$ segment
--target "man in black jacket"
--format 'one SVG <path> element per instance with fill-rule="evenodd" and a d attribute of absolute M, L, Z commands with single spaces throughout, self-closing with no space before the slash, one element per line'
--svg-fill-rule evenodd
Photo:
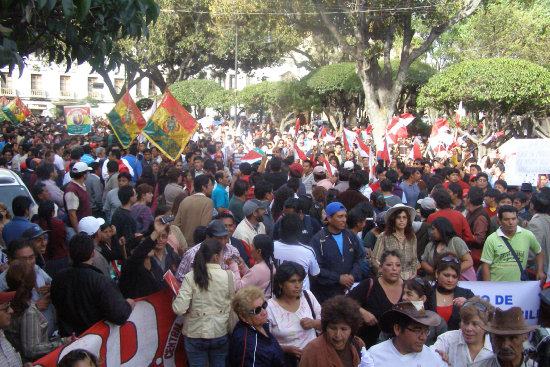
<path fill-rule="evenodd" d="M 113 281 L 102 274 L 100 270 L 91 265 L 94 257 L 94 243 L 92 238 L 84 233 L 79 233 L 72 238 L 69 244 L 69 253 L 73 263 L 72 267 L 58 272 L 52 280 L 51 289 L 51 299 L 57 311 L 60 335 L 69 337 L 73 332 L 77 335 L 81 334 L 94 324 L 103 319 L 119 325 L 124 324 L 130 315 L 135 304 L 133 300 L 124 298 Z"/>
<path fill-rule="evenodd" d="M 311 289 L 321 305 L 326 299 L 336 295 L 343 294 L 352 287 L 355 282 L 360 282 L 363 277 L 361 267 L 364 260 L 362 256 L 363 252 L 361 245 L 357 236 L 351 231 L 346 228 L 346 208 L 341 202 L 334 202 L 327 205 L 326 211 L 327 227 L 323 227 L 318 233 L 314 235 L 309 245 L 314 249 L 320 269 L 320 273 L 316 278 L 312 280 Z"/>

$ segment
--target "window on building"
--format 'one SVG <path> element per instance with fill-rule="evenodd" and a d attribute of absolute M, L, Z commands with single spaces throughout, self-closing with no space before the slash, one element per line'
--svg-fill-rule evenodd
<path fill-rule="evenodd" d="M 235 89 L 235 75 L 230 75 L 229 82 L 229 89 Z"/>
<path fill-rule="evenodd" d="M 70 76 L 60 76 L 60 90 L 62 94 L 66 94 L 70 93 Z"/>
<path fill-rule="evenodd" d="M 31 90 L 37 91 L 38 90 L 42 90 L 42 75 L 38 74 L 31 74 Z"/>
<path fill-rule="evenodd" d="M 94 83 L 97 83 L 98 78 L 96 77 L 88 77 L 88 95 L 93 95 L 94 93 L 94 86 L 93 88 Z"/>
<path fill-rule="evenodd" d="M 2 72 L 0 75 L 0 87 L 3 88 L 12 88 L 12 80 L 9 72 Z"/>
<path fill-rule="evenodd" d="M 124 86 L 124 79 L 120 78 L 115 78 L 114 83 L 114 85 L 116 93 L 120 93 L 122 90 Z"/>

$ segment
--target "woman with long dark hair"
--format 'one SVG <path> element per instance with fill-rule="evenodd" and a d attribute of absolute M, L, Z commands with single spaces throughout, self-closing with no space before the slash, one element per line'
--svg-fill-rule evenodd
<path fill-rule="evenodd" d="M 249 269 L 240 257 L 238 262 L 230 258 L 226 261 L 229 265 L 235 276 L 235 287 L 237 291 L 248 286 L 255 286 L 263 290 L 267 298 L 271 298 L 272 292 L 273 279 L 275 270 L 274 265 L 275 260 L 273 255 L 274 253 L 274 247 L 273 240 L 268 235 L 262 234 L 255 236 L 250 251 L 255 264 Z M 240 274 L 242 272 L 242 278 Z"/>
<path fill-rule="evenodd" d="M 416 276 L 418 265 L 417 253 L 416 249 L 417 243 L 415 234 L 412 225 L 415 216 L 415 212 L 414 208 L 402 204 L 398 204 L 387 210 L 384 216 L 386 225 L 384 232 L 378 237 L 374 248 L 373 255 L 374 260 L 379 259 L 383 252 L 390 250 L 398 250 L 401 255 L 401 275 L 403 279 L 410 279 Z M 380 264 L 373 262 L 374 267 L 378 268 Z"/>
<path fill-rule="evenodd" d="M 43 230 L 48 231 L 46 250 L 44 257 L 45 263 L 46 261 L 45 269 L 48 274 L 53 277 L 58 271 L 69 266 L 69 255 L 65 245 L 66 241 L 66 229 L 63 221 L 57 218 L 54 218 L 55 206 L 53 201 L 45 200 L 40 203 L 38 209 L 38 218 L 37 223 Z"/>
<path fill-rule="evenodd" d="M 229 344 L 228 332 L 231 297 L 235 290 L 234 276 L 231 270 L 225 271 L 221 269 L 220 262 L 223 257 L 223 244 L 214 239 L 206 239 L 200 246 L 193 263 L 193 270 L 184 277 L 181 288 L 172 304 L 173 311 L 178 315 L 185 315 L 182 333 L 185 337 L 185 346 L 190 367 L 206 367 L 207 361 L 211 367 L 224 367 Z"/>
<path fill-rule="evenodd" d="M 36 279 L 34 267 L 26 262 L 17 260 L 11 262 L 6 274 L 6 281 L 9 291 L 16 291 L 15 295 L 11 303 L 11 307 L 14 311 L 14 315 L 7 330 L 7 334 L 14 343 L 16 348 L 20 351 L 24 360 L 33 361 L 45 355 L 60 346 L 70 341 L 71 337 L 63 338 L 48 336 L 48 327 L 49 323 L 44 315 L 31 300 L 32 298 L 32 291 L 36 284 Z"/>
<path fill-rule="evenodd" d="M 461 273 L 463 277 L 466 272 L 471 272 L 470 276 L 467 280 L 475 280 L 475 272 L 473 269 L 473 260 L 466 244 L 456 233 L 450 221 L 444 217 L 438 217 L 431 222 L 431 240 L 427 245 L 422 256 L 421 263 L 422 268 L 428 275 L 434 275 L 435 258 L 442 253 L 454 253 L 461 261 Z"/>

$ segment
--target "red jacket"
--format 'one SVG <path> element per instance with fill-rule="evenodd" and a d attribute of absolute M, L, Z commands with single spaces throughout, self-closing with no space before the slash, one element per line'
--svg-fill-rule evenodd
<path fill-rule="evenodd" d="M 41 218 L 37 223 L 44 230 L 48 230 L 52 231 L 48 233 L 48 241 L 44 258 L 46 261 L 59 259 L 64 258 L 68 258 L 69 254 L 67 250 L 65 245 L 66 237 L 66 229 L 64 224 L 62 220 L 55 218 L 51 218 L 51 227 L 49 227 L 47 222 Z"/>
<path fill-rule="evenodd" d="M 458 236 L 462 238 L 467 244 L 471 244 L 474 239 L 469 225 L 465 217 L 458 211 L 448 208 L 446 209 L 442 209 L 430 215 L 427 220 L 427 223 L 431 224 L 434 219 L 441 217 L 445 217 L 450 221 Z"/>

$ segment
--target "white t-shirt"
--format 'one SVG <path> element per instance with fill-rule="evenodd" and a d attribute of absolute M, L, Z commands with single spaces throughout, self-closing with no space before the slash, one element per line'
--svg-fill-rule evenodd
<path fill-rule="evenodd" d="M 368 351 L 376 366 L 393 366 L 422 367 L 426 366 L 433 367 L 448 367 L 448 366 L 437 353 L 433 351 L 428 347 L 424 345 L 421 353 L 409 353 L 405 355 L 401 354 L 395 347 L 392 338 L 379 344 L 372 346 Z"/>
<path fill-rule="evenodd" d="M 55 154 L 54 157 L 54 164 L 56 168 L 60 171 L 65 171 L 65 163 L 63 159 L 59 155 Z"/>
<path fill-rule="evenodd" d="M 300 243 L 292 244 L 286 244 L 280 241 L 274 241 L 274 258 L 278 265 L 286 261 L 293 261 L 303 266 L 306 273 L 306 276 L 303 283 L 303 290 L 309 290 L 310 288 L 309 275 L 316 276 L 320 273 L 320 269 L 313 248 Z"/>
<path fill-rule="evenodd" d="M 303 349 L 311 341 L 317 337 L 315 329 L 304 330 L 300 324 L 300 319 L 307 318 L 313 319 L 310 307 L 303 293 L 300 298 L 300 305 L 297 311 L 293 313 L 288 311 L 283 308 L 273 299 L 268 300 L 268 304 L 267 311 L 270 324 L 270 330 L 281 346 L 294 346 Z M 310 291 L 303 291 L 308 293 L 310 299 L 315 313 L 315 320 L 321 320 L 321 306 Z"/>

